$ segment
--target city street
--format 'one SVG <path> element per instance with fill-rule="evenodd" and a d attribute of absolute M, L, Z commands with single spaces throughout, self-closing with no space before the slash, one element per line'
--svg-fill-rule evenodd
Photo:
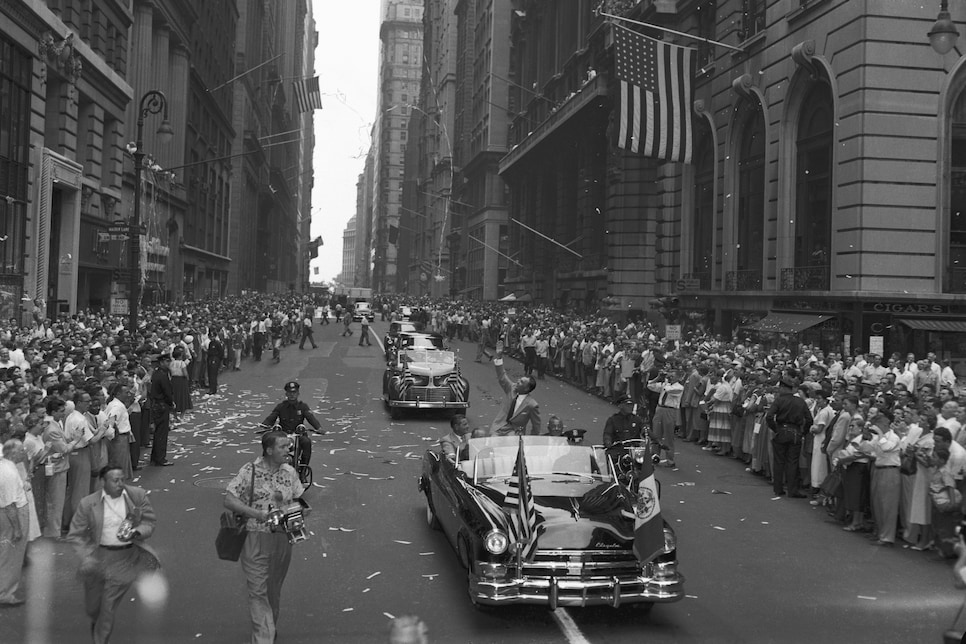
<path fill-rule="evenodd" d="M 431 642 L 639 642 L 937 642 L 953 620 L 963 596 L 951 586 L 949 564 L 929 553 L 875 546 L 861 535 L 846 533 L 805 500 L 773 499 L 769 484 L 744 472 L 744 464 L 682 444 L 675 471 L 660 468 L 663 512 L 677 532 L 687 597 L 677 604 L 657 605 L 648 615 L 634 607 L 557 610 L 529 607 L 477 610 L 470 604 L 456 556 L 441 534 L 426 527 L 423 500 L 416 487 L 422 453 L 448 431 L 448 418 L 443 414 L 411 415 L 392 422 L 381 401 L 382 353 L 379 342 L 360 348 L 358 324 L 352 337 L 340 337 L 342 325 L 316 326 L 317 349 L 284 348 L 281 363 L 245 361 L 241 372 L 223 374 L 220 395 L 195 398 L 195 408 L 172 433 L 172 468 L 143 468 L 135 484 L 149 489 L 159 522 L 151 543 L 159 550 L 168 582 L 167 598 L 133 593 L 121 608 L 115 642 L 245 642 L 249 635 L 246 594 L 240 565 L 216 559 L 214 546 L 224 487 L 237 468 L 258 454 L 255 426 L 283 396 L 283 382 L 299 379 L 302 397 L 316 413 L 329 435 L 313 438 L 315 483 L 306 496 L 313 510 L 307 521 L 312 536 L 296 547 L 284 591 L 278 642 L 384 642 L 392 616 L 418 615 L 426 624 Z M 66 543 L 46 540 L 31 547 L 27 606 L 0 611 L 0 641 L 41 643 L 87 642 L 88 628 L 72 550 Z M 554 412 L 570 428 L 587 427 L 590 441 L 600 442 L 604 421 L 615 407 L 548 376 L 535 391 L 544 419 Z M 470 422 L 474 427 L 490 423 L 501 394 L 492 365 L 474 363 L 475 345 L 454 341 L 471 384 Z M 372 327 L 380 341 L 387 324 L 376 322 Z M 508 360 L 510 375 L 523 373 L 519 364 Z"/>

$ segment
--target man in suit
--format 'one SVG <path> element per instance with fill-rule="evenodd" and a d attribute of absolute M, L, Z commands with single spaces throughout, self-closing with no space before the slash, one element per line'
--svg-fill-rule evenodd
<path fill-rule="evenodd" d="M 501 386 L 507 395 L 499 413 L 490 426 L 490 435 L 518 435 L 523 434 L 538 435 L 542 432 L 542 428 L 539 409 L 539 403 L 533 398 L 532 393 L 536 386 L 536 380 L 531 376 L 523 376 L 515 382 L 508 377 L 503 366 L 503 341 L 498 341 L 496 348 L 496 354 L 493 362 L 496 368 L 497 377 Z M 526 431 L 529 423 L 530 429 Z"/>
<path fill-rule="evenodd" d="M 87 496 L 82 500 L 72 520 L 68 537 L 81 559 L 79 572 L 84 584 L 86 611 L 91 620 L 91 632 L 94 644 L 102 644 L 109 641 L 118 607 L 132 584 L 142 572 L 160 567 L 157 556 L 144 541 L 152 535 L 156 522 L 156 516 L 144 489 L 126 485 L 123 469 L 110 463 L 98 472 L 103 484 L 103 489 Z"/>

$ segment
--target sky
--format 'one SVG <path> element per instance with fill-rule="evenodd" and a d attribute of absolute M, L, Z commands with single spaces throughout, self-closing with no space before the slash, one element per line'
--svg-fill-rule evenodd
<path fill-rule="evenodd" d="M 311 229 L 312 239 L 321 236 L 323 241 L 318 258 L 311 260 L 309 279 L 314 283 L 331 280 L 342 271 L 342 234 L 356 207 L 356 182 L 364 167 L 365 157 L 370 144 L 370 132 L 377 108 L 380 0 L 355 0 L 348 2 L 329 0 L 311 0 L 320 42 L 315 53 L 315 72 L 319 75 L 323 109 L 315 112 L 314 186 L 312 196 Z"/>

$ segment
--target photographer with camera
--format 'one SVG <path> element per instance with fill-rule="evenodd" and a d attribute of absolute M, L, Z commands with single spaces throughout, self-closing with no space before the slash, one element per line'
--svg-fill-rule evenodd
<path fill-rule="evenodd" d="M 284 386 L 286 399 L 279 403 L 272 411 L 262 424 L 263 427 L 270 428 L 278 421 L 282 431 L 290 435 L 296 433 L 298 426 L 306 423 L 312 427 L 316 433 L 324 434 L 319 422 L 309 408 L 307 404 L 299 400 L 300 386 L 297 381 L 289 381 Z M 298 435 L 300 458 L 300 462 L 295 465 L 309 465 L 312 449 L 311 441 L 305 433 Z"/>
<path fill-rule="evenodd" d="M 273 517 L 279 509 L 289 506 L 303 494 L 304 488 L 295 470 L 288 462 L 291 438 L 282 431 L 265 432 L 261 439 L 263 455 L 253 462 L 244 464 L 228 486 L 224 505 L 228 510 L 247 518 L 246 526 L 248 533 L 240 557 L 241 565 L 247 580 L 253 643 L 270 644 L 275 640 L 279 614 L 281 589 L 290 564 L 292 546 L 285 531 L 273 531 Z"/>

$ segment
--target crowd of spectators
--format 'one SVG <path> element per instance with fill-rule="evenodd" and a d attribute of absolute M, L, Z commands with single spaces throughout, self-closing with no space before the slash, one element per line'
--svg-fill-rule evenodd
<path fill-rule="evenodd" d="M 413 308 L 412 318 L 425 323 L 429 330 L 477 344 L 476 361 L 489 360 L 497 340 L 504 340 L 508 353 L 520 359 L 525 372 L 540 379 L 550 375 L 611 401 L 630 396 L 638 414 L 648 421 L 655 417 L 662 392 L 672 383 L 678 388 L 675 435 L 654 440 L 667 466 L 676 466 L 673 438 L 699 446 L 707 455 L 735 459 L 748 475 L 760 477 L 773 484 L 775 494 L 806 498 L 813 505 L 822 507 L 848 531 L 862 533 L 879 546 L 893 546 L 900 538 L 909 549 L 938 551 L 943 557 L 952 557 L 966 484 L 966 398 L 949 361 L 940 361 L 934 353 L 881 356 L 857 349 L 850 355 L 794 342 L 794 337 L 724 338 L 696 330 L 673 342 L 663 338 L 655 324 L 621 315 L 584 314 L 510 303 L 482 303 L 447 300 L 383 298 L 376 308 L 392 320 L 403 304 Z M 798 464 L 795 480 L 774 479 L 776 424 L 769 414 L 782 387 L 805 402 L 808 412 L 805 421 L 791 435 Z"/>
<path fill-rule="evenodd" d="M 148 386 L 162 354 L 170 354 L 176 419 L 192 409 L 192 397 L 218 395 L 218 372 L 242 369 L 243 359 L 262 360 L 262 351 L 276 341 L 282 345 L 295 343 L 313 323 L 318 302 L 315 297 L 298 295 L 251 295 L 233 298 L 181 304 L 144 307 L 136 333 L 128 332 L 127 317 L 87 311 L 53 318 L 36 311 L 31 325 L 0 324 L 0 444 L 10 443 L 12 454 L 30 497 L 29 526 L 23 532 L 28 541 L 41 536 L 59 538 L 65 534 L 81 499 L 101 486 L 97 473 L 107 463 L 121 464 L 128 478 L 142 466 L 142 449 L 151 446 L 152 432 Z"/>

